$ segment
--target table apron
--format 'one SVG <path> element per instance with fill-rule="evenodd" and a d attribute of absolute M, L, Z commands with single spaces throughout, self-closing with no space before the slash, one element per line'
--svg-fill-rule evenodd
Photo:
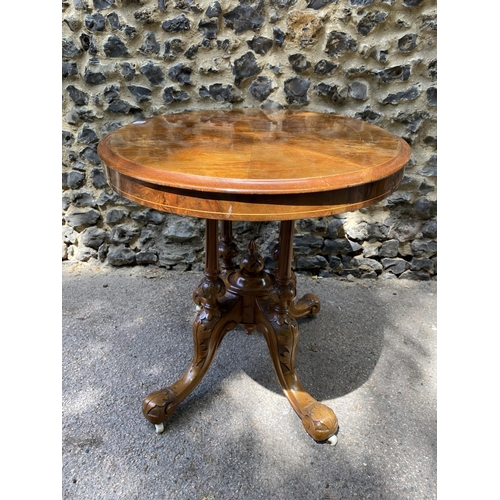
<path fill-rule="evenodd" d="M 121 174 L 105 165 L 106 178 L 112 189 L 131 201 L 161 211 L 200 218 L 223 220 L 260 221 L 295 220 L 325 216 L 356 210 L 375 203 L 390 195 L 399 185 L 403 176 L 403 169 L 385 178 L 371 182 L 341 189 L 308 193 L 277 195 L 226 193 L 218 193 L 176 188 L 149 183 Z"/>

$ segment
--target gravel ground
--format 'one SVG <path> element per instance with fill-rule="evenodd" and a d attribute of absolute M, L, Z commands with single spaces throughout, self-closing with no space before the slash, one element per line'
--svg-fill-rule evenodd
<path fill-rule="evenodd" d="M 309 437 L 281 391 L 262 335 L 248 335 L 240 328 L 228 333 L 208 374 L 167 423 L 165 432 L 158 435 L 142 415 L 141 404 L 146 394 L 178 380 L 188 365 L 192 354 L 191 324 L 195 311 L 191 296 L 202 275 L 198 272 L 175 272 L 153 267 L 116 268 L 98 267 L 83 263 L 63 263 L 62 432 L 62 498 L 67 500 L 162 499 L 188 500 L 271 499 L 295 500 L 306 499 L 433 499 L 437 497 L 437 452 L 436 281 L 420 282 L 405 280 L 354 280 L 298 278 L 298 294 L 314 293 L 321 299 L 321 311 L 316 317 L 301 319 L 297 368 L 304 386 L 316 398 L 336 411 L 340 427 L 337 446 L 318 444 Z"/>

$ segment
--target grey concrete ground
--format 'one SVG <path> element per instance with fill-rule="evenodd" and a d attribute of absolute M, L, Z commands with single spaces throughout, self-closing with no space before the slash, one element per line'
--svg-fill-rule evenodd
<path fill-rule="evenodd" d="M 282 393 L 271 364 L 264 338 L 257 333 L 249 337 L 241 328 L 228 333 L 211 368 L 199 387 L 182 403 L 159 436 L 141 414 L 143 396 L 177 380 L 191 361 L 192 345 L 191 322 L 196 311 L 190 297 L 202 274 L 195 272 L 175 272 L 154 268 L 97 268 L 89 265 L 64 263 L 63 270 L 63 403 L 62 498 L 70 500 L 159 499 L 191 500 L 262 499 L 290 500 L 301 499 L 436 499 L 437 454 L 436 435 L 436 282 L 317 279 L 298 277 L 298 294 L 313 292 L 321 298 L 322 310 L 316 317 L 300 320 L 300 339 L 297 365 L 303 384 L 311 394 L 335 410 L 340 426 L 337 446 L 315 443 L 308 435 Z"/>

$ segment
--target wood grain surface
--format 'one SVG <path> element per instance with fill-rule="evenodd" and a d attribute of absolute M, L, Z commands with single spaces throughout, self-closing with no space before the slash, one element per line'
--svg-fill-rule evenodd
<path fill-rule="evenodd" d="M 235 220 L 287 220 L 320 216 L 357 209 L 382 199 L 399 186 L 404 167 L 410 156 L 410 148 L 404 140 L 378 127 L 359 120 L 337 115 L 293 110 L 268 112 L 256 109 L 197 111 L 159 116 L 134 122 L 110 133 L 99 143 L 98 154 L 104 163 L 108 181 L 113 189 L 132 201 L 161 210 L 203 218 Z"/>

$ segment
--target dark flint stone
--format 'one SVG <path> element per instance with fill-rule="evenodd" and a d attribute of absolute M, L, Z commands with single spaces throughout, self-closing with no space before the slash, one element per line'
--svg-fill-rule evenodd
<path fill-rule="evenodd" d="M 192 71 L 192 68 L 183 64 L 184 63 L 179 63 L 170 68 L 168 72 L 168 77 L 172 80 L 178 82 L 181 86 L 186 84 L 190 85 L 190 79 Z"/>
<path fill-rule="evenodd" d="M 403 3 L 404 6 L 409 7 L 414 7 L 419 5 L 425 0 L 405 0 Z"/>
<path fill-rule="evenodd" d="M 116 35 L 113 35 L 108 38 L 103 47 L 105 52 L 106 56 L 111 57 L 121 57 L 128 56 L 129 52 L 126 46 L 122 40 Z"/>
<path fill-rule="evenodd" d="M 366 109 L 362 112 L 358 113 L 355 114 L 355 118 L 358 118 L 369 123 L 375 124 L 380 122 L 384 116 L 370 109 Z"/>
<path fill-rule="evenodd" d="M 209 18 L 218 18 L 222 13 L 222 9 L 220 4 L 218 1 L 214 1 L 216 2 L 211 3 L 207 9 L 206 12 L 206 16 Z"/>
<path fill-rule="evenodd" d="M 403 101 L 410 101 L 416 99 L 420 95 L 420 91 L 419 87 L 414 85 L 405 91 L 399 92 L 395 94 L 390 94 L 384 99 L 380 102 L 383 104 L 397 104 Z"/>
<path fill-rule="evenodd" d="M 106 9 L 108 8 L 115 3 L 114 0 L 93 0 L 93 4 L 95 9 L 99 11 L 102 10 Z"/>
<path fill-rule="evenodd" d="M 252 52 L 248 52 L 238 59 L 235 59 L 232 68 L 233 75 L 235 76 L 235 83 L 238 87 L 243 80 L 256 75 L 262 70 L 262 67 L 258 66 L 256 60 L 255 56 Z"/>
<path fill-rule="evenodd" d="M 135 106 L 121 99 L 114 99 L 109 105 L 106 110 L 118 113 L 126 114 L 132 112 L 136 112 L 141 111 L 141 108 Z"/>
<path fill-rule="evenodd" d="M 324 242 L 322 251 L 327 253 L 336 254 L 334 255 L 343 254 L 347 254 L 352 252 L 352 246 L 349 240 L 345 238 L 331 239 L 326 238 Z"/>
<path fill-rule="evenodd" d="M 98 85 L 106 82 L 106 78 L 104 74 L 103 73 L 99 71 L 95 72 L 92 71 L 88 68 L 86 68 L 84 73 L 83 80 L 87 83 L 93 85 Z"/>
<path fill-rule="evenodd" d="M 157 253 L 150 251 L 140 251 L 142 252 L 138 252 L 135 256 L 137 264 L 146 265 L 154 264 L 158 261 L 158 257 Z"/>
<path fill-rule="evenodd" d="M 317 255 L 313 257 L 299 257 L 297 260 L 297 268 L 309 271 L 317 271 L 321 269 L 326 269 L 328 266 L 328 261 L 322 255 Z"/>
<path fill-rule="evenodd" d="M 149 62 L 143 65 L 140 69 L 141 73 L 144 74 L 152 85 L 159 86 L 165 82 L 165 78 L 164 73 L 161 66 L 154 65 L 150 60 Z"/>
<path fill-rule="evenodd" d="M 431 106 L 436 106 L 437 104 L 437 90 L 435 87 L 431 87 L 427 89 L 426 93 L 428 104 Z"/>
<path fill-rule="evenodd" d="M 428 221 L 423 225 L 421 230 L 424 237 L 429 238 L 437 238 L 437 222 L 434 218 L 434 220 L 430 220 Z"/>
<path fill-rule="evenodd" d="M 421 30 L 428 29 L 432 31 L 436 31 L 437 29 L 437 17 L 434 15 L 429 16 L 423 15 L 422 18 L 422 23 L 420 27 Z"/>
<path fill-rule="evenodd" d="M 198 51 L 198 46 L 196 45 L 191 45 L 188 49 L 184 54 L 184 55 L 187 59 L 192 60 L 195 58 Z"/>
<path fill-rule="evenodd" d="M 131 249 L 122 245 L 114 246 L 110 246 L 107 256 L 107 259 L 110 264 L 115 266 L 130 265 L 135 262 L 135 252 Z"/>
<path fill-rule="evenodd" d="M 151 89 L 145 87 L 133 85 L 126 86 L 136 101 L 137 102 L 144 102 L 150 100 L 152 92 Z"/>
<path fill-rule="evenodd" d="M 349 85 L 348 89 L 348 93 L 351 98 L 358 100 L 365 100 L 367 97 L 367 92 L 368 90 L 367 85 L 361 82 L 353 82 Z"/>
<path fill-rule="evenodd" d="M 260 36 L 254 36 L 252 40 L 248 40 L 247 43 L 250 49 L 260 55 L 265 55 L 271 49 L 274 41 L 266 37 Z"/>
<path fill-rule="evenodd" d="M 383 64 L 387 62 L 388 56 L 388 51 L 382 50 L 378 53 L 378 62 L 382 63 Z"/>
<path fill-rule="evenodd" d="M 105 18 L 102 14 L 98 13 L 94 13 L 96 14 L 87 14 L 85 17 L 85 24 L 87 28 L 93 31 L 104 31 L 105 29 Z"/>
<path fill-rule="evenodd" d="M 381 81 L 385 83 L 397 81 L 406 81 L 409 79 L 411 72 L 411 68 L 408 64 L 403 66 L 396 66 L 388 68 L 381 70 L 374 70 L 372 73 L 378 77 Z"/>
<path fill-rule="evenodd" d="M 99 140 L 95 131 L 87 126 L 85 124 L 84 126 L 78 135 L 78 141 L 79 143 L 88 144 L 97 143 Z"/>
<path fill-rule="evenodd" d="M 128 243 L 140 232 L 138 228 L 125 224 L 117 225 L 112 228 L 110 235 L 110 243 Z"/>
<path fill-rule="evenodd" d="M 428 66 L 428 71 L 429 77 L 433 80 L 431 81 L 435 81 L 437 77 L 437 62 L 438 61 L 434 60 L 430 62 Z"/>
<path fill-rule="evenodd" d="M 280 47 L 281 47 L 285 39 L 285 34 L 279 27 L 275 26 L 273 28 L 273 38 L 275 43 Z"/>
<path fill-rule="evenodd" d="M 100 157 L 98 156 L 97 151 L 97 147 L 96 145 L 92 145 L 83 149 L 80 153 L 81 156 L 86 159 L 92 163 L 96 165 L 100 165 L 101 163 Z"/>
<path fill-rule="evenodd" d="M 328 37 L 326 43 L 325 51 L 330 57 L 337 56 L 345 52 L 351 51 L 355 51 L 357 48 L 357 44 L 356 40 L 351 37 L 346 33 L 342 32 L 333 31 L 328 34 Z"/>
<path fill-rule="evenodd" d="M 218 40 L 216 41 L 217 45 L 217 48 L 220 50 L 227 50 L 227 48 L 231 45 L 231 41 L 227 38 L 223 40 Z"/>
<path fill-rule="evenodd" d="M 152 209 L 147 209 L 145 210 L 138 210 L 131 213 L 131 218 L 141 224 L 146 224 L 151 223 L 157 225 L 162 223 L 165 219 L 165 214 L 159 211 Z M 141 233 L 141 241 L 143 244 L 144 236 L 143 238 L 144 228 Z"/>
<path fill-rule="evenodd" d="M 368 35 L 376 25 L 384 21 L 387 17 L 387 13 L 383 12 L 375 11 L 376 12 L 371 12 L 366 15 L 362 18 L 358 24 L 357 29 L 358 33 L 364 36 Z"/>
<path fill-rule="evenodd" d="M 289 55 L 288 59 L 294 71 L 298 73 L 301 73 L 307 70 L 311 67 L 311 63 L 308 61 L 304 55 L 297 53 L 298 54 L 293 54 Z"/>
<path fill-rule="evenodd" d="M 90 227 L 86 229 L 81 233 L 81 241 L 84 246 L 96 249 L 98 249 L 101 244 L 105 241 L 106 237 L 106 233 L 103 229 L 95 227 Z"/>
<path fill-rule="evenodd" d="M 381 262 L 385 270 L 388 270 L 397 275 L 399 275 L 410 267 L 409 263 L 405 260 L 401 258 L 381 258 Z"/>
<path fill-rule="evenodd" d="M 379 250 L 379 256 L 382 257 L 388 257 L 392 258 L 397 257 L 399 248 L 399 241 L 395 239 L 391 239 L 393 240 L 388 240 L 383 242 L 382 245 Z"/>
<path fill-rule="evenodd" d="M 67 90 L 70 97 L 76 105 L 81 106 L 88 104 L 89 100 L 88 94 L 78 89 L 73 85 L 69 85 L 66 89 Z"/>
<path fill-rule="evenodd" d="M 163 99 L 166 104 L 170 104 L 173 102 L 179 102 L 184 101 L 189 99 L 188 93 L 184 91 L 174 89 L 174 87 L 168 87 L 164 89 L 163 95 Z"/>
<path fill-rule="evenodd" d="M 82 52 L 80 48 L 76 46 L 76 45 L 72 39 L 63 39 L 62 42 L 62 56 L 65 57 L 70 58 L 74 57 L 78 55 Z"/>
<path fill-rule="evenodd" d="M 128 212 L 121 209 L 111 209 L 106 213 L 105 222 L 108 224 L 114 224 L 118 222 L 127 216 Z"/>
<path fill-rule="evenodd" d="M 88 9 L 87 0 L 73 0 L 73 4 L 76 10 L 81 10 L 85 11 Z"/>
<path fill-rule="evenodd" d="M 103 93 L 104 101 L 108 103 L 110 103 L 114 100 L 118 99 L 119 97 L 119 86 L 117 85 L 112 84 L 104 89 Z"/>
<path fill-rule="evenodd" d="M 264 4 L 263 0 L 242 0 L 241 4 L 231 11 L 223 15 L 226 25 L 234 30 L 236 34 L 240 34 L 248 30 L 257 30 L 261 28 L 264 23 Z"/>
<path fill-rule="evenodd" d="M 125 62 L 121 64 L 121 74 L 124 78 L 125 80 L 129 81 L 133 79 L 135 75 L 135 70 L 130 63 L 126 62 Z"/>
<path fill-rule="evenodd" d="M 336 85 L 332 85 L 322 82 L 317 85 L 314 88 L 315 93 L 321 96 L 329 98 L 332 102 L 339 102 L 344 98 L 340 94 Z"/>
<path fill-rule="evenodd" d="M 122 28 L 122 32 L 124 33 L 127 38 L 132 39 L 136 37 L 137 33 L 137 32 L 136 28 L 132 26 L 126 25 L 126 26 Z"/>
<path fill-rule="evenodd" d="M 421 198 L 413 203 L 413 208 L 416 214 L 420 217 L 425 219 L 429 219 L 437 215 L 437 201 L 431 201 L 426 198 Z"/>
<path fill-rule="evenodd" d="M 191 26 L 188 18 L 183 14 L 173 19 L 166 21 L 162 23 L 162 29 L 167 32 L 177 32 L 189 30 Z"/>
<path fill-rule="evenodd" d="M 62 78 L 66 78 L 70 76 L 76 75 L 78 74 L 78 70 L 77 65 L 75 62 L 63 62 L 62 65 Z"/>
<path fill-rule="evenodd" d="M 272 81 L 267 77 L 259 76 L 250 84 L 249 89 L 252 96 L 256 99 L 261 102 L 267 99 L 272 91 Z"/>
<path fill-rule="evenodd" d="M 84 185 L 86 177 L 84 173 L 76 171 L 70 171 L 67 175 L 66 180 L 66 184 L 69 189 L 78 189 L 82 187 Z"/>
<path fill-rule="evenodd" d="M 419 128 L 423 120 L 430 118 L 430 114 L 424 111 L 417 111 L 412 113 L 404 112 L 399 113 L 395 119 L 395 121 L 405 124 L 410 132 L 415 133 Z"/>
<path fill-rule="evenodd" d="M 428 257 L 434 255 L 437 251 L 437 243 L 435 240 L 427 238 L 423 238 L 421 239 L 416 239 L 411 242 L 411 248 L 414 256 L 418 257 L 423 256 Z"/>
<path fill-rule="evenodd" d="M 201 19 L 198 26 L 198 30 L 202 33 L 204 37 L 210 40 L 217 38 L 218 26 L 218 21 L 207 20 Z"/>
<path fill-rule="evenodd" d="M 339 66 L 330 62 L 325 59 L 323 59 L 317 62 L 314 68 L 314 73 L 317 74 L 325 75 L 329 73 L 338 67 Z"/>
<path fill-rule="evenodd" d="M 197 14 L 204 12 L 196 2 L 196 0 L 174 0 L 175 6 L 176 9 L 184 11 L 190 11 Z"/>
<path fill-rule="evenodd" d="M 312 251 L 321 249 L 324 239 L 319 236 L 315 236 L 311 234 L 297 234 L 294 238 L 294 254 L 309 255 Z"/>
<path fill-rule="evenodd" d="M 147 33 L 144 38 L 144 42 L 142 46 L 140 47 L 139 51 L 144 54 L 151 53 L 155 54 L 159 54 L 160 50 L 160 45 L 157 41 L 156 39 L 156 35 L 153 33 Z"/>
<path fill-rule="evenodd" d="M 373 3 L 374 0 L 350 0 L 350 4 L 353 6 L 366 6 L 372 3 Z"/>
<path fill-rule="evenodd" d="M 168 57 L 170 59 L 174 59 L 178 57 L 182 52 L 184 48 L 184 45 L 181 39 L 175 38 L 173 39 L 169 39 L 165 41 L 164 48 L 164 57 Z"/>
<path fill-rule="evenodd" d="M 307 7 L 312 9 L 317 10 L 331 3 L 336 3 L 339 1 L 337 0 L 307 0 Z"/>
<path fill-rule="evenodd" d="M 435 271 L 435 264 L 434 260 L 430 259 L 422 258 L 412 258 L 410 265 L 410 271 L 425 271 L 434 275 Z"/>
<path fill-rule="evenodd" d="M 107 18 L 110 25 L 113 30 L 117 30 L 121 28 L 119 18 L 116 12 L 111 12 L 113 13 L 108 14 Z"/>
<path fill-rule="evenodd" d="M 300 77 L 295 77 L 289 79 L 285 81 L 284 86 L 287 102 L 291 104 L 295 102 L 299 104 L 303 104 L 308 101 L 307 94 L 311 81 L 308 79 Z"/>
<path fill-rule="evenodd" d="M 199 91 L 200 97 L 204 98 L 208 97 L 212 99 L 217 102 L 233 102 L 236 100 L 236 96 L 231 92 L 232 86 L 228 84 L 225 88 L 219 83 L 208 86 L 208 89 L 206 86 L 202 86 Z"/>
<path fill-rule="evenodd" d="M 70 213 L 66 214 L 65 219 L 67 224 L 77 230 L 80 230 L 86 227 L 95 225 L 97 221 L 100 217 L 100 213 L 94 209 L 75 209 Z"/>
<path fill-rule="evenodd" d="M 77 207 L 95 207 L 96 204 L 93 198 L 93 193 L 86 191 L 78 191 L 73 193 L 72 200 L 72 204 Z"/>
<path fill-rule="evenodd" d="M 70 146 L 73 144 L 74 140 L 74 136 L 72 132 L 63 130 L 62 133 L 62 145 L 65 146 Z"/>
<path fill-rule="evenodd" d="M 281 9 L 286 9 L 296 4 L 297 0 L 271 0 L 271 5 L 276 8 Z"/>
<path fill-rule="evenodd" d="M 93 168 L 91 172 L 91 178 L 92 184 L 95 188 L 100 189 L 106 186 L 107 184 L 106 178 L 103 170 L 99 168 Z"/>
<path fill-rule="evenodd" d="M 90 54 L 92 55 L 96 55 L 98 51 L 93 36 L 86 33 L 82 33 L 80 36 L 80 42 L 82 46 L 82 48 Z"/>
<path fill-rule="evenodd" d="M 410 52 L 416 48 L 418 35 L 414 34 L 407 34 L 398 40 L 398 49 L 402 52 L 406 53 Z"/>

